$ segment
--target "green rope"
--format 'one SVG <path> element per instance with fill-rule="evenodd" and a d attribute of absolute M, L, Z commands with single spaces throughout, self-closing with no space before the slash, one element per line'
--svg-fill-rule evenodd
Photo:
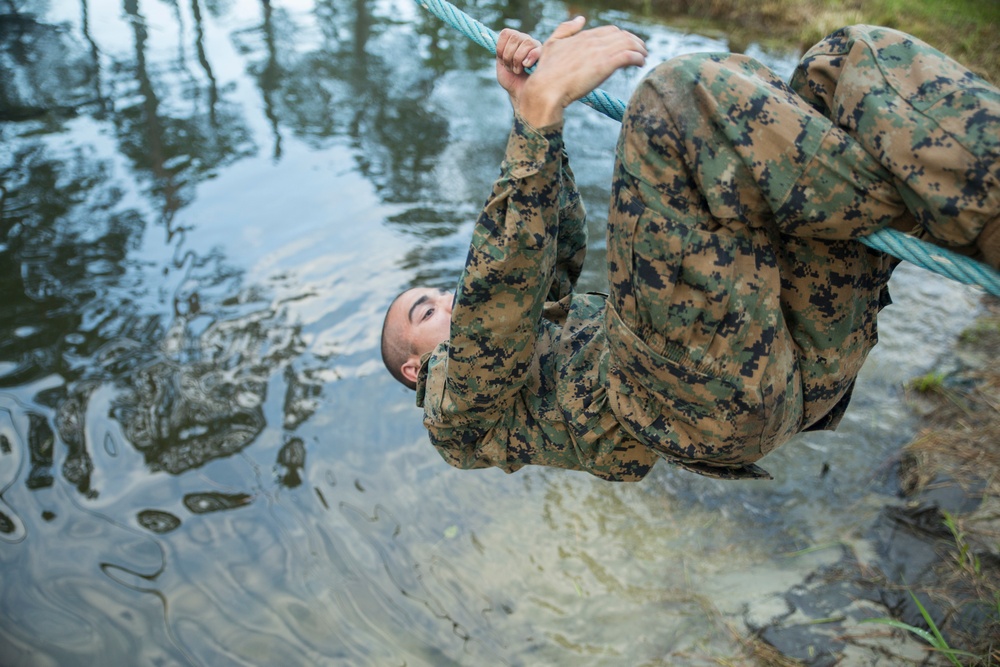
<path fill-rule="evenodd" d="M 1000 273 L 986 265 L 942 247 L 930 244 L 896 230 L 885 228 L 858 239 L 871 248 L 881 251 L 962 283 L 981 287 L 994 296 L 1000 296 Z M 476 43 L 495 55 L 498 33 L 468 15 L 445 0 L 416 0 L 422 7 Z M 620 122 L 624 114 L 626 104 L 602 90 L 596 89 L 580 100 L 611 118 Z"/>

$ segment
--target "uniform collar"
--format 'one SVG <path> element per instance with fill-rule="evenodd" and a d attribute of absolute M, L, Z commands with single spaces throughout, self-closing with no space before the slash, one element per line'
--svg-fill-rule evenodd
<path fill-rule="evenodd" d="M 423 407 L 426 390 L 426 384 L 429 366 L 429 362 L 432 353 L 425 353 L 421 358 L 421 363 L 416 382 L 416 406 Z"/>

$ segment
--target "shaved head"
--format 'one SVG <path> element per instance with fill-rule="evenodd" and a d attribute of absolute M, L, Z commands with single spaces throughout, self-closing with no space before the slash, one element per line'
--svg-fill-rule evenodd
<path fill-rule="evenodd" d="M 382 327 L 381 352 L 383 361 L 392 376 L 410 389 L 416 389 L 416 381 L 420 366 L 421 357 L 449 338 L 451 313 L 453 304 L 453 294 L 443 290 L 431 288 L 414 288 L 405 291 L 396 297 L 388 308 Z"/>
<path fill-rule="evenodd" d="M 413 352 L 406 330 L 399 317 L 394 317 L 396 308 L 406 291 L 396 296 L 388 308 L 383 322 L 381 338 L 381 354 L 383 362 L 390 373 L 395 379 L 409 388 L 415 390 L 416 388 L 415 382 L 410 382 L 402 373 L 402 367 Z"/>

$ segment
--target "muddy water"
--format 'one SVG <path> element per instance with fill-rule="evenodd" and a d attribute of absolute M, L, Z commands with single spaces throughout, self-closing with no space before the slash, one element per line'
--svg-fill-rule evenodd
<path fill-rule="evenodd" d="M 864 554 L 866 546 L 851 535 L 892 492 L 892 457 L 912 431 L 900 385 L 925 370 L 975 313 L 976 292 L 905 266 L 892 282 L 895 302 L 881 317 L 882 342 L 864 372 L 841 431 L 800 438 L 766 459 L 774 482 L 729 484 L 659 468 L 639 485 L 612 485 L 581 474 L 546 470 L 460 472 L 447 467 L 427 443 L 411 393 L 393 385 L 378 361 L 376 329 L 393 294 L 412 284 L 451 285 L 459 272 L 471 223 L 497 170 L 510 118 L 506 102 L 492 81 L 491 60 L 409 3 L 328 0 L 24 1 L 0 17 L 0 291 L 0 662 L 6 665 L 519 664 L 700 664 L 739 653 L 727 626 L 749 599 L 790 586 L 845 544 Z M 603 232 L 616 124 L 585 108 L 570 112 L 566 140 L 591 216 L 591 261 L 584 287 L 602 288 Z M 560 2 L 480 3 L 466 6 L 479 20 L 545 34 L 570 11 Z M 592 19 L 627 24 L 648 40 L 653 62 L 689 51 L 726 49 L 726 40 L 681 33 L 614 12 L 593 10 Z M 796 55 L 751 48 L 751 53 L 787 75 Z M 625 98 L 641 71 L 610 80 L 606 89 Z"/>

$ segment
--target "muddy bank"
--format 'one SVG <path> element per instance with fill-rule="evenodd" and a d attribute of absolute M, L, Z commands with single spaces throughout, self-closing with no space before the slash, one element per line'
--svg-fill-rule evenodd
<path fill-rule="evenodd" d="M 885 506 L 874 522 L 849 542 L 868 546 L 866 554 L 844 542 L 839 560 L 812 573 L 800 586 L 747 604 L 742 619 L 760 664 L 813 666 L 929 664 L 1000 665 L 1000 363 L 1000 300 L 988 298 L 981 316 L 939 360 L 934 371 L 909 383 L 909 403 L 920 416 L 922 427 L 916 438 L 901 450 L 892 471 L 898 490 L 896 499 Z M 943 646 L 966 654 L 934 649 L 914 632 L 870 620 L 890 618 L 928 632 Z"/>

